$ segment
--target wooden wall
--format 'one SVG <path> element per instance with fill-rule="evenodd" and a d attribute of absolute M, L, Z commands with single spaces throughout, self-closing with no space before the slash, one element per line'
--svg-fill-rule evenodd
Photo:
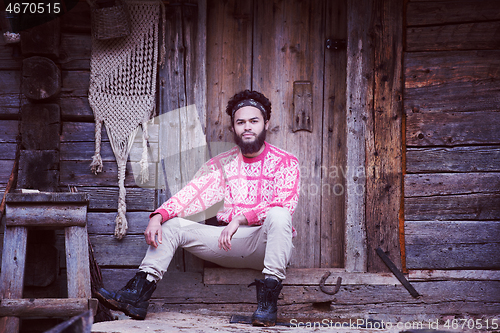
<path fill-rule="evenodd" d="M 406 116 L 406 173 L 404 178 L 406 259 L 408 269 L 476 269 L 500 268 L 500 155 L 500 7 L 499 1 L 479 0 L 458 1 L 408 1 L 406 8 L 406 39 L 404 57 L 405 88 L 404 93 L 404 109 Z"/>
<path fill-rule="evenodd" d="M 88 213 L 88 232 L 98 262 L 105 271 L 107 267 L 138 267 L 147 248 L 143 234 L 150 212 L 156 208 L 156 193 L 154 188 L 142 188 L 135 183 L 133 168 L 140 158 L 142 142 L 138 139 L 133 148 L 127 167 L 125 182 L 127 193 L 127 218 L 130 226 L 127 235 L 123 241 L 116 240 L 114 236 L 114 220 L 116 216 L 118 193 L 117 167 L 106 132 L 103 126 L 102 146 L 103 172 L 96 176 L 90 170 L 90 164 L 94 151 L 94 117 L 87 98 L 89 85 L 91 40 L 90 35 L 90 11 L 87 3 L 81 0 L 75 8 L 61 17 L 61 37 L 59 49 L 59 57 L 51 59 L 60 67 L 62 78 L 62 89 L 57 98 L 51 102 L 59 105 L 61 110 L 60 165 L 59 191 L 66 192 L 73 188 L 77 191 L 91 194 Z M 23 53 L 20 45 L 5 45 L 0 37 L 0 97 L 0 189 L 2 196 L 13 165 L 20 118 L 19 106 L 27 102 L 20 93 L 22 78 L 21 65 L 23 59 L 32 55 Z M 158 126 L 153 124 L 150 128 L 150 143 L 149 154 L 151 162 L 157 162 L 158 152 Z M 56 246 L 64 252 L 64 234 L 57 236 Z M 150 177 L 154 178 L 156 165 L 152 163 L 150 167 Z M 60 264 L 64 274 L 65 259 L 62 255 Z"/>

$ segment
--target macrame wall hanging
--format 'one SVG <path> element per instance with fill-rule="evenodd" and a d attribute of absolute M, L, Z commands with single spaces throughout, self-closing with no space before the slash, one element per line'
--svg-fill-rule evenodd
<path fill-rule="evenodd" d="M 125 37 L 101 40 L 92 35 L 91 69 L 89 93 L 89 102 L 95 116 L 95 153 L 91 165 L 91 170 L 96 174 L 102 171 L 102 161 L 100 153 L 102 123 L 104 123 L 118 166 L 118 181 L 119 187 L 118 212 L 115 222 L 115 235 L 119 240 L 125 235 L 128 225 L 125 215 L 126 211 L 126 192 L 124 183 L 127 159 L 140 125 L 143 130 L 143 151 L 140 163 L 141 169 L 142 182 L 148 182 L 147 134 L 147 122 L 154 114 L 156 99 L 156 81 L 158 56 L 159 18 L 164 10 L 163 3 L 159 1 L 126 1 L 130 17 L 130 34 Z M 165 51 L 163 42 L 160 57 L 163 65 Z"/>

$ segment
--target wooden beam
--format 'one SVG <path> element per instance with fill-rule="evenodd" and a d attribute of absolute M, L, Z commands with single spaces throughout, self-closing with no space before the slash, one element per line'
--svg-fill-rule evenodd
<path fill-rule="evenodd" d="M 23 227 L 6 227 L 5 229 L 3 246 L 2 261 L 0 280 L 1 296 L 2 302 L 8 299 L 16 299 L 22 297 L 24 280 L 24 274 L 26 259 L 27 237 L 27 228 Z M 20 320 L 14 316 L 6 316 L 0 319 L 0 333 L 18 332 Z"/>
<path fill-rule="evenodd" d="M 287 271 L 286 279 L 282 281 L 284 285 L 313 285 L 318 286 L 322 275 L 326 272 L 332 272 L 331 276 L 325 281 L 325 285 L 335 285 L 338 277 L 342 277 L 342 285 L 357 285 L 361 284 L 370 285 L 397 285 L 401 283 L 390 273 L 376 273 L 354 272 L 346 272 L 345 269 L 335 268 L 289 268 Z M 244 281 L 263 278 L 261 271 L 249 269 L 204 268 L 203 283 L 208 285 L 217 284 L 225 284 L 227 285 L 240 284 Z"/>
<path fill-rule="evenodd" d="M 69 226 L 86 226 L 86 219 L 87 205 L 81 205 L 69 204 L 61 205 L 56 204 L 16 205 L 7 203 L 7 208 L 9 212 L 6 221 L 6 226 L 19 226 L 63 228 Z"/>
<path fill-rule="evenodd" d="M 347 121 L 347 154 L 346 167 L 348 171 L 346 182 L 346 230 L 345 269 L 350 272 L 363 272 L 367 270 L 367 253 L 365 216 L 366 200 L 366 124 L 370 111 L 373 107 L 373 67 L 372 50 L 370 42 L 369 30 L 371 26 L 372 10 L 372 0 L 348 1 L 347 79 Z"/>
<path fill-rule="evenodd" d="M 500 147 L 496 146 L 467 146 L 463 147 L 438 147 L 408 148 L 406 151 L 407 173 L 455 172 L 485 172 L 500 171 Z"/>
<path fill-rule="evenodd" d="M 25 317 L 68 317 L 75 316 L 92 308 L 94 314 L 97 311 L 97 299 L 79 298 L 42 298 L 40 299 L 0 299 L 0 317 L 6 316 Z"/>
<path fill-rule="evenodd" d="M 73 226 L 65 228 L 66 267 L 67 271 L 68 297 L 73 298 L 90 298 L 91 296 L 89 254 L 88 238 L 86 226 Z"/>
<path fill-rule="evenodd" d="M 367 264 L 369 272 L 389 271 L 387 267 L 376 254 L 376 249 L 380 247 L 391 259 L 398 269 L 402 269 L 400 245 L 400 233 L 404 236 L 399 224 L 403 192 L 402 166 L 403 148 L 402 121 L 403 117 L 402 96 L 403 84 L 402 79 L 403 27 L 403 2 L 399 0 L 375 0 L 373 12 L 374 20 L 372 24 L 374 50 L 373 109 L 369 111 L 366 129 L 366 206 Z"/>
<path fill-rule="evenodd" d="M 500 281 L 500 270 L 409 270 L 409 281 L 440 281 L 447 280 L 445 281 L 453 280 L 476 281 Z"/>

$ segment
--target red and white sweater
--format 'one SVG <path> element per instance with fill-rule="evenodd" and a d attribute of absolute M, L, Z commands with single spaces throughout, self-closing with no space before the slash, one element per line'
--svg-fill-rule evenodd
<path fill-rule="evenodd" d="M 300 173 L 298 159 L 294 156 L 266 142 L 264 151 L 259 156 L 252 158 L 244 157 L 237 146 L 226 152 L 220 154 L 206 162 L 197 173 L 192 181 L 158 208 L 152 215 L 157 213 L 161 214 L 164 222 L 172 218 L 189 216 L 200 212 L 224 199 L 223 207 L 217 214 L 218 222 L 228 223 L 236 216 L 242 214 L 246 217 L 249 225 L 262 225 L 268 211 L 273 207 L 284 207 L 293 215 L 299 199 L 299 189 Z"/>

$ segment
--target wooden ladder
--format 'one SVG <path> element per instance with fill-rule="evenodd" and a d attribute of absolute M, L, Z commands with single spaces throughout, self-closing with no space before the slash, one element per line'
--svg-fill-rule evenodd
<path fill-rule="evenodd" d="M 1 293 L 0 308 L 0 333 L 19 333 L 19 317 L 69 317 L 77 315 L 90 309 L 95 313 L 97 306 L 97 299 L 91 299 L 90 273 L 87 226 L 87 216 L 88 194 L 74 193 L 12 193 L 7 195 L 6 202 L 6 222 L 4 238 L 0 282 Z M 28 228 L 60 229 L 64 228 L 65 234 L 68 298 L 55 298 L 23 299 L 23 290 L 27 243 Z"/>

